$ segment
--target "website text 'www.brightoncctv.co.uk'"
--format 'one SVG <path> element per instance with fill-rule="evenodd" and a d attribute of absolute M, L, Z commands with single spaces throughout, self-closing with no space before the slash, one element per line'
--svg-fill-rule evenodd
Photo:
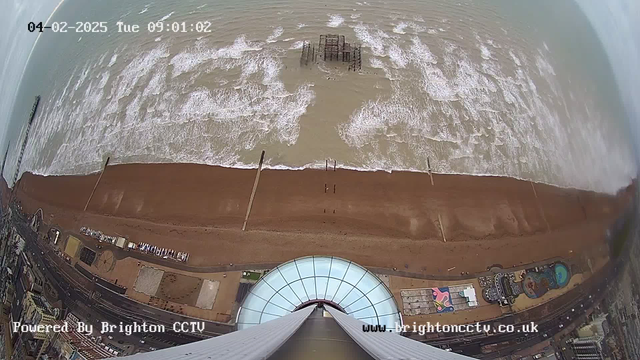
<path fill-rule="evenodd" d="M 516 325 L 508 324 L 499 324 L 495 325 L 478 323 L 458 325 L 456 324 L 440 324 L 439 322 L 433 323 L 427 322 L 423 324 L 418 324 L 415 322 L 412 324 L 396 324 L 392 330 L 385 325 L 363 325 L 363 332 L 382 332 L 393 331 L 397 333 L 406 333 L 410 332 L 422 335 L 429 333 L 487 333 L 491 334 L 506 333 L 538 333 L 538 325 L 532 322 L 525 324 Z"/>

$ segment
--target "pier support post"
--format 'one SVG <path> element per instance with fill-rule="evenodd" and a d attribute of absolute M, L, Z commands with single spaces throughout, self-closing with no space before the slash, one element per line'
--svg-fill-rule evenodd
<path fill-rule="evenodd" d="M 259 181 L 261 170 L 262 167 L 265 154 L 265 153 L 264 149 L 261 154 L 261 156 L 254 183 L 247 210 L 246 216 L 243 224 L 242 231 L 245 231 L 248 220 L 252 206 Z"/>

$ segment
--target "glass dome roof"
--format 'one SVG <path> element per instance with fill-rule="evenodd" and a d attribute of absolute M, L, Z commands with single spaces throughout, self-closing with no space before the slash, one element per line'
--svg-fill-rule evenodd
<path fill-rule="evenodd" d="M 388 288 L 377 276 L 356 263 L 336 257 L 312 256 L 291 260 L 271 270 L 253 286 L 243 302 L 237 317 L 238 330 L 245 329 L 286 315 L 308 304 L 318 302 L 328 303 L 351 316 L 372 325 L 386 325 L 388 329 L 393 329 L 396 324 L 402 324 L 402 318 L 394 298 Z"/>

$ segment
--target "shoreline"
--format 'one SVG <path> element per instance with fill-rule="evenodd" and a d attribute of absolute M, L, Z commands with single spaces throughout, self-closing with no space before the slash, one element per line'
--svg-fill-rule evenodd
<path fill-rule="evenodd" d="M 356 170 L 329 166 L 320 168 L 286 169 L 263 167 L 261 172 L 263 179 L 257 188 L 257 203 L 266 196 L 274 204 L 292 202 L 301 203 L 294 197 L 304 197 L 310 202 L 322 203 L 323 212 L 311 211 L 306 215 L 332 214 L 347 203 L 350 214 L 355 202 L 367 202 L 374 206 L 379 201 L 389 205 L 404 207 L 411 206 L 415 217 L 426 209 L 411 198 L 418 197 L 428 202 L 439 201 L 428 206 L 437 208 L 438 214 L 464 207 L 491 209 L 503 206 L 504 201 L 515 200 L 522 205 L 519 210 L 538 212 L 534 223 L 548 222 L 547 216 L 566 216 L 552 209 L 551 203 L 559 202 L 576 212 L 576 200 L 586 218 L 587 209 L 598 212 L 594 202 L 603 204 L 607 213 L 611 206 L 620 210 L 616 200 L 631 195 L 634 183 L 618 191 L 616 195 L 572 188 L 567 188 L 515 178 L 502 176 L 429 173 L 414 171 Z M 149 210 L 147 203 L 161 193 L 176 204 L 183 203 L 188 207 L 183 214 L 171 211 L 180 218 L 191 215 L 200 210 L 213 210 L 193 193 L 212 195 L 211 202 L 226 203 L 226 209 L 217 208 L 208 217 L 243 217 L 257 168 L 239 168 L 186 163 L 152 163 L 148 164 L 115 164 L 107 167 L 87 210 L 99 214 L 151 220 L 170 220 L 160 200 L 153 201 L 153 209 Z M 102 171 L 85 175 L 39 175 L 26 172 L 19 178 L 17 192 L 52 205 L 77 209 L 82 202 L 84 206 Z M 285 214 L 273 209 L 264 209 L 264 214 L 252 212 L 252 218 L 283 216 L 301 216 L 299 212 Z M 169 195 L 163 192 L 176 190 L 189 193 L 188 199 L 173 193 Z M 369 211 L 360 204 L 358 211 Z M 482 201 L 482 207 L 472 203 Z M 289 182 L 293 186 L 285 190 Z M 455 201 L 463 202 L 457 207 Z M 459 198 L 467 195 L 466 201 Z M 431 176 L 435 183 L 431 186 Z M 568 199 L 575 196 L 577 200 Z"/>
<path fill-rule="evenodd" d="M 87 209 L 82 211 L 99 175 L 43 177 L 27 173 L 20 179 L 17 190 L 18 198 L 27 214 L 43 208 L 45 224 L 76 233 L 82 225 L 125 237 L 134 242 L 144 242 L 191 253 L 190 265 L 200 267 L 228 264 L 279 263 L 301 256 L 322 254 L 347 258 L 364 266 L 391 269 L 426 274 L 445 274 L 448 268 L 456 267 L 456 271 L 481 272 L 491 265 L 500 264 L 505 268 L 561 257 L 584 265 L 587 258 L 595 259 L 609 256 L 609 249 L 604 233 L 631 202 L 634 185 L 615 197 L 586 191 L 562 189 L 509 178 L 434 174 L 432 186 L 428 174 L 401 172 L 376 172 L 305 170 L 300 171 L 262 170 L 246 231 L 241 231 L 257 170 L 228 168 L 188 164 L 130 164 L 108 166 Z"/>
<path fill-rule="evenodd" d="M 628 188 L 635 180 L 631 177 L 628 184 L 620 187 L 614 192 L 600 191 L 592 189 L 577 187 L 573 185 L 564 185 L 551 182 L 546 182 L 513 175 L 501 174 L 480 173 L 450 172 L 430 171 L 434 175 L 454 175 L 474 177 L 485 177 L 504 178 L 530 182 L 539 185 L 545 185 L 567 190 L 573 190 L 591 192 L 614 196 Z M 137 166 L 152 165 L 194 165 L 218 168 L 245 170 L 254 170 L 258 169 L 259 163 L 223 165 L 221 164 L 210 164 L 195 162 L 131 162 L 119 163 L 115 160 L 111 159 L 110 166 L 133 165 Z M 337 164 L 336 169 L 360 172 L 371 173 L 381 172 L 388 173 L 415 173 L 429 175 L 429 170 L 409 169 L 394 169 L 366 168 L 354 166 Z M 265 162 L 262 166 L 262 170 L 300 171 L 309 170 L 323 170 L 326 166 L 320 162 L 313 162 L 301 166 L 277 165 L 271 165 Z M 44 177 L 88 176 L 100 173 L 101 169 L 89 172 L 78 174 L 46 174 L 30 171 L 23 171 L 19 179 L 25 174 L 29 174 Z M 331 164 L 334 159 L 328 159 L 329 168 L 332 168 Z"/>

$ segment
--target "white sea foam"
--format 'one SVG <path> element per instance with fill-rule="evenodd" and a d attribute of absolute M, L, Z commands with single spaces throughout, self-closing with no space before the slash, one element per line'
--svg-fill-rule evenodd
<path fill-rule="evenodd" d="M 280 26 L 276 28 L 275 28 L 270 36 L 266 39 L 267 43 L 271 43 L 276 42 L 279 37 L 284 33 L 284 29 Z"/>
<path fill-rule="evenodd" d="M 483 44 L 480 45 L 481 54 L 482 58 L 486 60 L 491 58 L 491 53 L 487 47 Z"/>
<path fill-rule="evenodd" d="M 170 18 L 175 12 L 172 12 L 168 14 L 161 18 L 159 21 L 164 21 Z"/>
<path fill-rule="evenodd" d="M 245 36 L 242 35 L 235 39 L 233 44 L 229 46 L 221 48 L 216 52 L 216 57 L 221 58 L 240 58 L 245 52 L 254 51 L 258 51 L 262 49 L 261 44 L 255 42 L 247 41 Z"/>
<path fill-rule="evenodd" d="M 408 24 L 403 22 L 401 22 L 396 25 L 395 26 L 393 30 L 394 33 L 403 34 L 407 33 L 405 31 L 405 30 L 408 26 Z"/>
<path fill-rule="evenodd" d="M 376 84 L 384 84 L 373 98 L 365 99 L 338 128 L 338 135 L 356 154 L 341 167 L 359 170 L 394 170 L 425 171 L 427 157 L 436 172 L 502 175 L 583 188 L 611 192 L 626 184 L 633 174 L 631 153 L 624 143 L 611 142 L 616 138 L 605 126 L 607 118 L 578 88 L 565 95 L 556 73 L 557 68 L 544 43 L 539 51 L 515 50 L 497 40 L 479 40 L 480 58 L 477 49 L 464 47 L 464 43 L 422 33 L 428 30 L 406 18 L 402 25 L 351 23 L 358 42 L 362 42 L 370 67 L 390 81 L 381 78 Z M 34 126 L 23 164 L 25 169 L 46 175 L 84 173 L 98 170 L 107 153 L 115 163 L 138 162 L 191 162 L 236 167 L 255 167 L 242 156 L 248 151 L 275 144 L 292 145 L 297 143 L 300 131 L 300 120 L 316 97 L 312 84 L 303 82 L 284 84 L 280 77 L 287 48 L 299 49 L 303 43 L 292 38 L 270 44 L 239 35 L 232 41 L 222 44 L 201 38 L 185 48 L 177 48 L 170 37 L 161 43 L 153 43 L 143 50 L 133 47 L 95 55 L 94 60 L 78 64 L 66 83 L 55 88 Z M 592 171 L 591 160 L 603 153 L 614 154 L 599 172 Z M 299 168 L 276 164 L 268 159 L 266 168 Z M 95 66 L 107 61 L 105 56 L 112 56 L 107 67 Z M 277 27 L 269 40 L 278 40 Z M 319 166 L 311 160 L 305 167 Z M 203 75 L 210 77 L 202 83 Z"/>
<path fill-rule="evenodd" d="M 563 96 L 550 60 L 541 51 L 524 60 L 525 55 L 507 49 L 509 59 L 518 66 L 514 76 L 506 75 L 500 64 L 488 48 L 480 43 L 482 62 L 476 63 L 461 47 L 450 41 L 441 41 L 442 58 L 438 58 L 420 37 L 414 35 L 407 47 L 401 39 L 385 36 L 373 36 L 378 32 L 373 26 L 361 24 L 354 28 L 359 41 L 372 50 L 371 67 L 383 69 L 386 77 L 392 80 L 392 94 L 367 101 L 351 115 L 350 119 L 338 127 L 341 138 L 359 154 L 353 166 L 371 169 L 396 169 L 426 171 L 426 158 L 438 172 L 450 173 L 489 174 L 520 177 L 535 175 L 536 180 L 563 186 L 573 186 L 600 191 L 611 192 L 628 183 L 633 174 L 631 155 L 627 145 L 607 143 L 607 129 L 581 123 L 587 114 L 594 116 L 595 109 L 586 107 L 584 116 L 579 115 L 584 106 L 565 107 L 566 114 L 558 114 L 553 100 Z M 609 168 L 616 173 L 615 186 L 611 179 L 598 176 L 589 170 L 589 159 L 613 151 L 620 156 Z M 554 97 L 542 96 L 539 87 L 548 88 Z M 409 75 L 412 68 L 417 69 L 421 82 Z M 503 48 L 500 43 L 485 41 L 490 47 Z M 576 139 L 586 139 L 577 147 Z M 527 64 L 534 64 L 533 70 Z"/>
<path fill-rule="evenodd" d="M 304 41 L 295 41 L 290 47 L 289 49 L 301 49 L 303 47 L 304 43 Z"/>
<path fill-rule="evenodd" d="M 102 66 L 103 63 L 107 55 L 107 53 L 104 53 L 100 58 L 97 64 L 97 66 Z"/>
<path fill-rule="evenodd" d="M 383 69 L 385 67 L 383 62 L 380 58 L 376 57 L 371 57 L 370 60 L 370 66 L 373 68 Z"/>
<path fill-rule="evenodd" d="M 243 53 L 253 51 L 258 51 L 262 49 L 259 43 L 247 41 L 245 36 L 242 35 L 235 39 L 232 45 L 217 49 L 209 47 L 201 42 L 197 42 L 195 46 L 173 57 L 170 63 L 173 67 L 172 78 L 190 71 L 202 64 L 209 61 L 214 67 L 219 67 L 224 64 L 218 60 L 231 59 L 238 59 L 242 57 Z"/>
<path fill-rule="evenodd" d="M 390 45 L 388 51 L 389 57 L 395 68 L 405 68 L 409 61 L 408 55 L 403 51 L 401 49 L 396 43 Z"/>
<path fill-rule="evenodd" d="M 546 58 L 541 55 L 539 55 L 535 57 L 535 62 L 540 74 L 544 76 L 546 75 L 551 76 L 555 76 L 556 74 L 553 68 L 550 64 L 546 59 Z"/>
<path fill-rule="evenodd" d="M 148 4 L 137 14 L 142 14 L 148 11 L 150 4 Z"/>
<path fill-rule="evenodd" d="M 75 89 L 76 91 L 82 86 L 84 82 L 87 78 L 90 70 L 91 70 L 91 68 L 89 64 L 86 64 L 83 69 L 79 77 L 78 81 L 74 87 L 74 91 Z"/>
<path fill-rule="evenodd" d="M 521 65 L 521 63 L 518 57 L 514 54 L 512 50 L 510 48 L 509 53 L 509 54 L 516 66 L 520 67 Z"/>
<path fill-rule="evenodd" d="M 307 26 L 307 25 L 303 23 L 299 23 L 298 25 L 297 23 L 297 29 L 300 29 Z"/>
<path fill-rule="evenodd" d="M 108 67 L 110 67 L 116 63 L 117 59 L 117 54 L 114 54 L 111 58 L 108 64 Z"/>
<path fill-rule="evenodd" d="M 424 26 L 417 24 L 413 22 L 408 22 L 408 26 L 413 30 L 413 34 L 417 35 L 418 34 L 427 31 L 427 28 Z"/>
<path fill-rule="evenodd" d="M 351 14 L 350 17 L 352 19 L 357 19 L 362 15 L 359 13 L 353 13 L 355 14 Z"/>
<path fill-rule="evenodd" d="M 283 66 L 277 49 L 262 49 L 261 45 L 240 36 L 232 44 L 216 49 L 202 40 L 192 47 L 171 57 L 168 51 L 170 44 L 163 43 L 148 51 L 120 53 L 126 66 L 112 77 L 108 71 L 103 71 L 100 76 L 86 75 L 87 70 L 95 67 L 90 63 L 76 69 L 65 87 L 51 96 L 55 101 L 47 103 L 42 115 L 46 118 L 33 129 L 36 139 L 24 160 L 30 171 L 43 174 L 68 174 L 92 172 L 99 168 L 103 154 L 110 154 L 115 164 L 135 161 L 154 162 L 172 161 L 205 163 L 228 166 L 244 166 L 239 157 L 242 151 L 256 147 L 260 143 L 280 142 L 289 145 L 296 143 L 299 132 L 299 119 L 316 97 L 311 84 L 302 84 L 288 92 L 278 77 Z M 220 79 L 213 87 L 185 88 L 191 76 L 169 80 L 173 72 L 195 76 L 211 67 L 243 70 L 235 82 Z M 203 53 L 210 57 L 211 63 L 201 57 Z M 50 143 L 58 138 L 63 140 L 61 144 Z M 62 138 L 54 134 L 64 134 Z"/>
<path fill-rule="evenodd" d="M 108 80 L 110 76 L 110 74 L 107 70 L 100 75 L 100 81 L 98 85 L 97 85 L 99 89 L 102 89 L 106 85 Z"/>
<path fill-rule="evenodd" d="M 337 14 L 328 14 L 329 18 L 329 20 L 326 25 L 329 27 L 338 27 L 343 24 L 345 20 L 344 19 L 341 15 Z"/>
<path fill-rule="evenodd" d="M 171 76 L 175 77 L 192 70 L 203 63 L 207 61 L 212 61 L 217 51 L 197 47 L 191 51 L 185 51 L 180 53 L 176 55 L 172 58 L 170 63 L 173 67 Z"/>
<path fill-rule="evenodd" d="M 361 22 L 355 26 L 354 29 L 356 36 L 362 43 L 362 45 L 371 49 L 373 55 L 378 56 L 386 56 L 385 49 L 384 51 L 385 39 L 389 39 L 389 35 L 384 32 L 376 27 L 372 27 Z"/>

